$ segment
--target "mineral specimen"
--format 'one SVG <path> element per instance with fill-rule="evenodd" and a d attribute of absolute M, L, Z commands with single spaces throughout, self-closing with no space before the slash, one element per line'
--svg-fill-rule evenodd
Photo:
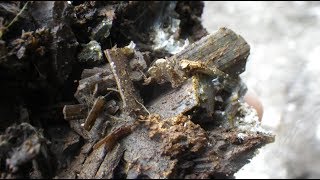
<path fill-rule="evenodd" d="M 148 67 L 140 52 L 136 50 L 134 46 L 108 49 L 104 51 L 110 66 L 83 71 L 83 78 L 80 82 L 76 96 L 80 102 L 92 108 L 84 123 L 83 131 L 89 131 L 94 124 L 97 118 L 104 116 L 110 126 L 105 126 L 89 133 L 106 134 L 99 140 L 90 135 L 83 138 L 95 143 L 91 153 L 84 163 L 93 163 L 94 171 L 82 169 L 79 177 L 88 178 L 96 177 L 94 172 L 99 171 L 99 177 L 103 177 L 104 173 L 109 174 L 108 177 L 113 177 L 111 167 L 105 170 L 101 168 L 107 166 L 101 161 L 110 158 L 108 153 L 115 154 L 115 164 L 127 178 L 137 178 L 141 177 L 154 178 L 197 178 L 226 176 L 231 175 L 242 166 L 241 161 L 232 161 L 243 157 L 250 158 L 256 148 L 273 141 L 273 136 L 261 130 L 253 131 L 243 129 L 244 125 L 241 117 L 246 116 L 243 99 L 247 89 L 239 76 L 244 70 L 250 47 L 243 38 L 227 28 L 221 28 L 215 34 L 209 35 L 190 45 L 180 52 L 168 58 L 157 59 Z M 137 87 L 155 87 L 156 96 L 147 102 L 142 99 Z M 138 67 L 145 81 L 135 81 L 130 76 L 136 72 Z M 94 96 L 101 81 L 105 90 L 100 90 L 106 97 Z M 67 120 L 78 116 L 71 112 L 67 115 L 65 110 L 65 116 Z M 158 86 L 164 86 L 164 91 L 156 92 Z M 249 126 L 255 126 L 260 122 L 252 121 Z M 115 102 L 106 107 L 106 100 Z M 104 76 L 109 77 L 110 82 L 103 81 Z M 111 116 L 110 112 L 110 105 L 115 110 Z M 124 162 L 119 164 L 122 152 Z M 239 138 L 239 134 L 247 138 Z M 109 94 L 115 92 L 115 97 Z M 72 109 L 70 105 L 64 108 Z M 172 86 L 165 86 L 169 82 Z M 122 105 L 116 107 L 116 103 Z M 82 117 L 83 112 L 78 115 Z"/>
<path fill-rule="evenodd" d="M 13 2 L 1 1 L 0 6 L 0 127 L 1 131 L 0 140 L 0 178 L 207 178 L 230 177 L 254 155 L 254 150 L 272 141 L 274 137 L 262 130 L 253 110 L 246 106 L 242 99 L 247 87 L 238 75 L 244 71 L 250 48 L 246 41 L 230 29 L 222 28 L 210 36 L 201 24 L 201 16 L 204 3 L 200 1 L 64 1 L 45 1 Z"/>

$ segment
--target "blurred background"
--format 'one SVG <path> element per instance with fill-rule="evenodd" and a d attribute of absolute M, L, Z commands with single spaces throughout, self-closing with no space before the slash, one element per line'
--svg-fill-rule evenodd
<path fill-rule="evenodd" d="M 320 172 L 320 2 L 305 2 L 301 1 L 291 2 L 205 2 L 204 11 L 202 17 L 204 27 L 211 33 L 215 32 L 219 27 L 227 27 L 239 34 L 250 44 L 251 50 L 246 71 L 242 76 L 249 88 L 258 95 L 264 107 L 264 115 L 262 122 L 263 128 L 273 131 L 276 136 L 276 141 L 260 149 L 256 157 L 236 174 L 236 178 L 320 178 Z"/>

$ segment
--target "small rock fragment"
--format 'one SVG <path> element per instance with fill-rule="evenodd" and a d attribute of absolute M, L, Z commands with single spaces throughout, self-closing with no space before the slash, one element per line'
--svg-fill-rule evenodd
<path fill-rule="evenodd" d="M 100 166 L 100 167 L 95 176 L 95 178 L 102 179 L 110 179 L 114 178 L 114 176 L 115 170 L 120 162 L 121 159 L 125 150 L 122 146 L 121 144 L 117 144 L 113 150 L 109 152 L 108 152 Z"/>
<path fill-rule="evenodd" d="M 94 103 L 92 108 L 89 113 L 85 121 L 84 127 L 86 130 L 90 130 L 99 114 L 101 113 L 103 109 L 105 104 L 106 104 L 106 102 L 103 96 L 101 96 L 97 98 Z"/>
<path fill-rule="evenodd" d="M 112 19 L 104 19 L 94 28 L 93 29 L 91 33 L 91 38 L 97 41 L 100 41 L 107 38 L 110 34 L 110 30 L 112 26 L 112 21 L 113 23 Z"/>
<path fill-rule="evenodd" d="M 81 171 L 78 178 L 85 179 L 94 177 L 98 170 L 105 157 L 107 153 L 105 146 L 101 146 L 97 149 L 93 150 L 83 163 Z"/>
<path fill-rule="evenodd" d="M 78 54 L 78 59 L 80 63 L 84 63 L 90 66 L 94 65 L 98 65 L 104 62 L 103 55 L 100 44 L 96 41 L 92 40 L 94 41 L 91 41 L 83 47 L 82 51 Z"/>
<path fill-rule="evenodd" d="M 143 106 L 142 108 L 143 101 L 140 96 L 138 92 L 134 86 L 132 81 L 131 81 L 129 76 L 130 74 L 130 70 L 126 62 L 134 56 L 132 55 L 134 55 L 132 50 L 128 48 L 114 48 L 109 50 L 109 49 L 104 51 L 105 54 L 109 62 L 116 81 L 117 83 L 118 90 L 120 94 L 122 100 L 123 108 L 124 111 L 129 114 L 138 114 L 143 112 Z"/>
<path fill-rule="evenodd" d="M 87 115 L 87 106 L 82 104 L 77 104 L 75 105 L 65 105 L 63 109 L 64 119 L 68 121 L 71 120 L 82 119 L 86 117 Z"/>
<path fill-rule="evenodd" d="M 111 100 L 107 102 L 106 105 L 105 105 L 109 114 L 114 115 L 119 109 L 119 107 L 116 101 L 115 100 Z"/>
<path fill-rule="evenodd" d="M 106 88 L 111 88 L 115 86 L 116 85 L 114 77 L 111 73 L 111 75 L 106 75 L 105 77 L 104 73 L 98 73 L 94 75 L 84 79 L 82 79 L 79 81 L 79 85 L 74 95 L 75 97 L 80 103 L 85 104 L 89 106 L 92 106 L 96 95 L 101 92 L 104 92 L 108 89 Z M 103 84 L 102 88 L 98 89 L 95 90 L 95 86 L 100 83 L 104 83 Z M 101 84 L 99 87 L 99 84 L 97 88 L 101 87 Z"/>
<path fill-rule="evenodd" d="M 198 90 L 191 79 L 189 79 L 181 87 L 174 89 L 166 93 L 164 93 L 157 98 L 152 101 L 147 105 L 147 109 L 152 113 L 160 114 L 162 118 L 168 118 L 176 116 L 176 115 L 184 113 L 194 108 L 195 107 L 200 105 L 200 103 L 199 99 L 197 95 L 198 94 Z"/>

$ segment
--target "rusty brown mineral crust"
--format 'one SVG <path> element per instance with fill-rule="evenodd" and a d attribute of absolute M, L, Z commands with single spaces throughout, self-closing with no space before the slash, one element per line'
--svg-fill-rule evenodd
<path fill-rule="evenodd" d="M 274 136 L 261 128 L 255 111 L 242 100 L 248 88 L 239 76 L 244 71 L 251 46 L 239 35 L 224 26 L 211 35 L 201 25 L 203 2 L 191 1 L 186 2 L 164 1 L 138 2 L 124 1 L 102 2 L 95 1 L 77 2 L 47 2 L 0 2 L 0 53 L 1 93 L 1 120 L 0 127 L 3 131 L 0 136 L 0 178 L 72 178 L 77 179 L 100 178 L 154 179 L 183 178 L 232 178 L 234 174 L 254 156 L 257 149 L 273 141 Z M 31 32 L 24 32 L 27 28 Z"/>
<path fill-rule="evenodd" d="M 161 119 L 160 115 L 156 114 L 152 114 L 143 120 L 148 128 L 149 130 L 149 137 L 153 139 L 158 139 L 158 141 L 162 142 L 162 146 L 163 154 L 174 158 L 186 151 L 191 151 L 189 152 L 195 153 L 206 147 L 208 141 L 206 133 L 200 126 L 195 124 L 187 117 L 181 114 L 178 115 L 169 119 Z"/>

